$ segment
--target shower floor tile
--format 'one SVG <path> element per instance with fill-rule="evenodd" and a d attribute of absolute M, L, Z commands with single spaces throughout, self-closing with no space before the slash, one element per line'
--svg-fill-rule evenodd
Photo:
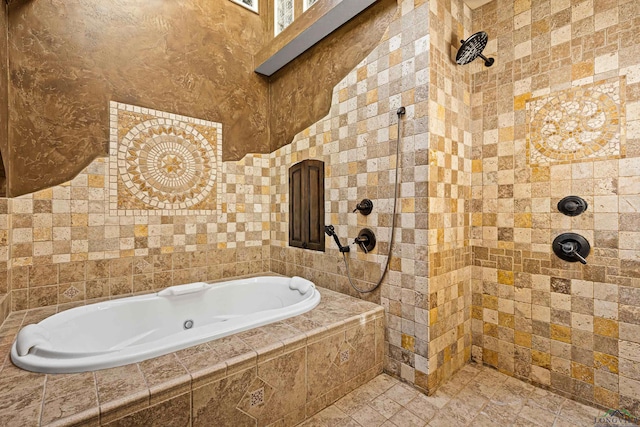
<path fill-rule="evenodd" d="M 444 385 L 431 396 L 426 396 L 394 378 L 382 374 L 350 393 L 299 425 L 309 427 L 402 427 L 515 426 L 550 427 L 587 427 L 613 425 L 634 425 L 618 419 L 613 422 L 600 419 L 604 414 L 603 410 L 590 407 L 500 373 L 490 368 L 469 363 L 448 382 L 456 387 Z"/>

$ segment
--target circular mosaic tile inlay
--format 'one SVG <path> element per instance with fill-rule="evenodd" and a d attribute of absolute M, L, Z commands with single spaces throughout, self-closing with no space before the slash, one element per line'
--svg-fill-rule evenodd
<path fill-rule="evenodd" d="M 152 119 L 135 126 L 123 139 L 118 151 L 118 164 L 119 174 L 127 190 L 140 200 L 156 209 L 186 209 L 203 201 L 212 190 L 216 177 L 215 166 L 216 158 L 214 148 L 197 130 L 184 122 Z"/>
<path fill-rule="evenodd" d="M 574 90 L 548 100 L 535 114 L 531 122 L 531 142 L 538 151 L 547 157 L 559 160 L 571 160 L 589 157 L 607 146 L 613 139 L 618 137 L 619 128 L 618 111 L 617 105 L 611 97 L 603 93 L 586 88 Z"/>

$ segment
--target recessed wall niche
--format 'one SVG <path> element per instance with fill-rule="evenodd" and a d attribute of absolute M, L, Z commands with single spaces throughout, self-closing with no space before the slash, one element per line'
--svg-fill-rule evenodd
<path fill-rule="evenodd" d="M 222 148 L 220 142 L 222 138 L 222 125 L 218 123 L 120 103 L 111 102 L 110 147 L 110 194 L 109 207 L 111 215 L 170 215 L 192 213 L 204 215 L 215 214 L 219 207 Z"/>

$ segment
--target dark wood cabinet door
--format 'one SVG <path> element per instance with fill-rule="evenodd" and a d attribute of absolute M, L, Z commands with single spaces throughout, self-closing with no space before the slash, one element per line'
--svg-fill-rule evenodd
<path fill-rule="evenodd" d="M 289 222 L 289 245 L 314 250 L 324 251 L 325 242 L 324 225 L 324 162 L 310 159 L 294 164 L 289 170 L 290 209 Z"/>

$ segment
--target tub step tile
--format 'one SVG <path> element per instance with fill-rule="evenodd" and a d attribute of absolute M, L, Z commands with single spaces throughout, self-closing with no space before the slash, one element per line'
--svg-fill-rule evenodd
<path fill-rule="evenodd" d="M 227 426 L 250 427 L 256 427 L 256 418 L 238 408 L 238 404 L 243 400 L 247 392 L 257 376 L 257 368 L 253 367 L 208 384 L 198 388 L 194 388 L 192 394 L 193 427 Z"/>
<path fill-rule="evenodd" d="M 279 357 L 258 365 L 258 379 L 273 388 L 273 396 L 265 401 L 264 408 L 260 414 L 256 416 L 259 425 L 269 425 L 282 418 L 287 414 L 299 410 L 303 410 L 305 406 L 306 378 L 306 352 L 304 348 L 285 354 Z"/>
<path fill-rule="evenodd" d="M 44 387 L 44 385 L 40 385 L 35 387 L 14 387 L 13 392 L 0 394 L 0 425 L 5 426 L 33 426 L 38 425 L 41 413 L 41 404 Z"/>
<path fill-rule="evenodd" d="M 129 415 L 106 424 L 105 425 L 109 427 L 125 427 L 134 426 L 157 427 L 189 427 L 191 424 L 191 399 L 189 393 L 185 393 Z"/>
<path fill-rule="evenodd" d="M 144 361 L 139 363 L 139 367 L 143 374 L 150 391 L 150 404 L 152 405 L 156 403 L 184 393 L 190 391 L 191 387 L 191 376 L 184 366 L 179 361 L 175 353 Z"/>
<path fill-rule="evenodd" d="M 97 384 L 98 400 L 100 405 L 101 423 L 108 422 L 144 408 L 148 406 L 149 402 L 149 391 L 144 377 L 137 364 L 133 364 L 119 367 L 96 371 L 95 376 Z"/>
<path fill-rule="evenodd" d="M 83 373 L 79 374 L 49 375 L 48 376 L 45 388 L 43 410 L 41 421 L 42 426 L 61 421 L 70 421 L 66 419 L 71 417 L 77 422 L 99 418 L 99 409 L 96 388 L 95 377 L 93 373 Z"/>

